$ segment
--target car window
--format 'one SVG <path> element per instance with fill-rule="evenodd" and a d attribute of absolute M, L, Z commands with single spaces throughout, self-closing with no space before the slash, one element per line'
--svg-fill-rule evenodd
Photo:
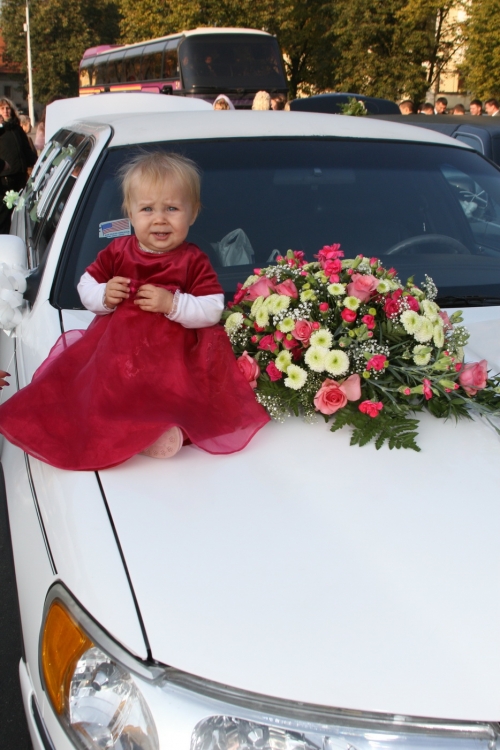
<path fill-rule="evenodd" d="M 484 147 L 483 143 L 479 137 L 474 135 L 459 132 L 453 136 L 458 140 L 470 146 L 475 150 L 484 155 Z"/>
<path fill-rule="evenodd" d="M 304 251 L 310 261 L 323 245 L 340 242 L 348 258 L 360 253 L 383 258 L 383 263 L 396 267 L 402 278 L 413 274 L 418 282 L 431 275 L 443 293 L 488 293 L 500 296 L 500 247 L 496 233 L 500 189 L 499 170 L 472 151 L 451 146 L 408 143 L 364 141 L 357 139 L 236 139 L 144 145 L 141 149 L 177 151 L 193 159 L 202 169 L 202 210 L 188 237 L 208 255 L 228 296 L 255 267 L 265 265 L 291 248 Z M 54 301 L 62 307 L 81 307 L 75 287 L 82 273 L 112 238 L 101 228 L 122 229 L 115 222 L 123 218 L 117 170 L 139 150 L 139 146 L 109 150 L 92 184 L 87 190 L 72 235 L 68 238 Z"/>

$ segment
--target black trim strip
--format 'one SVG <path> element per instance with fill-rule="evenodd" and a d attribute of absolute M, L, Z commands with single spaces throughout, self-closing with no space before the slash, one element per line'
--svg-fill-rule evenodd
<path fill-rule="evenodd" d="M 140 609 L 123 551 L 114 522 L 98 472 L 95 472 L 96 477 L 101 493 L 118 549 L 129 585 L 145 644 L 147 653 L 147 657 L 149 661 L 153 661 L 152 653 L 145 626 Z"/>
<path fill-rule="evenodd" d="M 43 521 L 32 476 L 30 464 L 30 459 L 29 455 L 25 453 L 24 455 L 28 479 L 40 527 L 53 575 L 57 575 L 57 570 L 48 539 Z"/>
<path fill-rule="evenodd" d="M 45 750 L 55 750 L 55 747 L 49 735 L 46 727 L 40 714 L 36 700 L 33 693 L 31 696 L 31 710 L 37 730 Z"/>

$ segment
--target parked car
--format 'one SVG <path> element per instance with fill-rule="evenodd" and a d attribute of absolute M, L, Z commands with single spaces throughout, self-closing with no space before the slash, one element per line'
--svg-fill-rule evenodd
<path fill-rule="evenodd" d="M 500 165 L 500 123 L 494 118 L 485 116 L 481 117 L 466 115 L 462 116 L 450 115 L 435 115 L 427 116 L 419 114 L 405 116 L 402 122 L 406 124 L 427 128 L 450 136 L 468 145 L 496 163 Z M 392 115 L 386 118 L 392 120 Z M 402 121 L 398 117 L 397 122 Z M 382 119 L 386 119 L 385 114 Z"/>
<path fill-rule="evenodd" d="M 325 424 L 295 420 L 267 425 L 241 453 L 215 457 L 188 446 L 167 463 L 139 455 L 117 467 L 99 472 L 62 472 L 3 442 L 2 457 L 23 633 L 20 679 L 30 732 L 35 750 L 79 748 L 129 750 L 390 750 L 478 750 L 497 747 L 500 717 L 498 604 L 500 506 L 494 489 L 500 485 L 499 437 L 485 421 L 445 422 L 426 415 L 420 425 L 421 452 L 351 448 L 347 431 L 331 434 Z M 439 133 L 383 121 L 304 113 L 175 111 L 176 98 L 169 112 L 88 116 L 63 126 L 45 147 L 13 219 L 11 236 L 0 236 L 0 261 L 30 269 L 26 308 L 13 336 L 0 333 L 0 366 L 14 375 L 3 397 L 28 383 L 62 331 L 86 327 L 94 317 L 81 306 L 75 287 L 79 276 L 110 239 L 99 235 L 123 215 L 116 170 L 139 149 L 177 151 L 192 158 L 203 168 L 202 212 L 189 235 L 209 256 L 229 297 L 250 272 L 291 248 L 303 250 L 310 260 L 325 243 L 341 242 L 347 257 L 362 252 L 396 266 L 401 277 L 432 275 L 447 306 L 462 307 L 473 339 L 466 355 L 500 370 L 500 182 L 498 169 L 465 145 Z M 248 255 L 227 266 L 220 243 L 237 228 Z"/>
<path fill-rule="evenodd" d="M 386 114 L 389 115 L 401 115 L 399 107 L 395 102 L 385 99 L 350 93 L 331 93 L 327 94 L 321 94 L 297 99 L 290 101 L 290 108 L 292 111 L 313 112 L 332 114 L 342 114 L 342 105 L 348 104 L 351 99 L 363 102 L 369 114 L 378 115 Z"/>

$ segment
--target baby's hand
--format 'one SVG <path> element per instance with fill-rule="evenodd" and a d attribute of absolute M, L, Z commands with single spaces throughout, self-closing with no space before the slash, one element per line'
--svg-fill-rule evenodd
<path fill-rule="evenodd" d="M 174 295 L 169 291 L 163 288 L 155 286 L 151 284 L 147 284 L 140 287 L 137 292 L 134 304 L 138 305 L 141 310 L 166 314 L 169 314 L 172 310 Z"/>
<path fill-rule="evenodd" d="M 124 300 L 129 298 L 130 288 L 130 280 L 126 278 L 117 276 L 109 280 L 106 285 L 105 299 L 104 301 L 106 306 L 110 308 L 114 308 Z"/>

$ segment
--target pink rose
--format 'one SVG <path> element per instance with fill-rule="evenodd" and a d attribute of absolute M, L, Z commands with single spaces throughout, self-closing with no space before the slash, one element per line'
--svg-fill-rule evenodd
<path fill-rule="evenodd" d="M 362 322 L 366 325 L 369 330 L 373 330 L 374 329 L 376 324 L 374 316 L 369 314 L 367 314 L 362 317 Z"/>
<path fill-rule="evenodd" d="M 314 398 L 314 403 L 317 410 L 324 414 L 330 415 L 342 408 L 344 408 L 348 401 L 357 401 L 361 396 L 361 391 L 360 378 L 358 374 L 353 374 L 341 383 L 330 379 L 325 380 L 316 394 Z"/>
<path fill-rule="evenodd" d="M 292 335 L 288 334 L 287 335 L 284 339 L 283 338 L 282 344 L 285 349 L 289 350 L 294 348 L 298 346 L 298 342 Z"/>
<path fill-rule="evenodd" d="M 366 414 L 372 418 L 374 418 L 378 416 L 383 407 L 383 402 L 373 402 L 369 400 L 364 400 L 366 401 L 361 402 L 358 407 L 361 412 Z"/>
<path fill-rule="evenodd" d="M 237 283 L 237 290 L 234 296 L 233 301 L 233 305 L 238 305 L 243 298 L 244 298 L 247 291 L 247 290 L 243 288 L 241 283 Z"/>
<path fill-rule="evenodd" d="M 275 286 L 275 292 L 281 295 L 297 299 L 299 295 L 296 287 L 293 281 L 288 279 Z"/>
<path fill-rule="evenodd" d="M 409 309 L 415 312 L 419 312 L 420 307 L 418 302 L 417 299 L 410 295 L 406 295 L 404 299 L 405 299 L 409 306 Z"/>
<path fill-rule="evenodd" d="M 347 287 L 347 293 L 351 296 L 353 296 L 365 303 L 372 295 L 379 283 L 377 279 L 370 274 L 364 275 L 356 273 L 353 273 L 351 282 Z"/>
<path fill-rule="evenodd" d="M 476 391 L 486 387 L 487 381 L 487 360 L 482 360 L 477 363 L 469 363 L 464 365 L 459 375 L 459 383 L 469 396 L 473 396 L 478 392 Z"/>
<path fill-rule="evenodd" d="M 258 347 L 260 349 L 269 351 L 273 352 L 279 347 L 275 340 L 272 334 L 267 335 L 262 337 L 260 340 Z"/>
<path fill-rule="evenodd" d="M 250 356 L 245 350 L 242 355 L 237 360 L 238 366 L 242 374 L 249 384 L 254 390 L 257 386 L 257 379 L 260 374 L 260 369 L 258 364 L 255 359 Z"/>
<path fill-rule="evenodd" d="M 367 363 L 366 368 L 368 370 L 373 369 L 378 371 L 382 371 L 384 369 L 387 358 L 385 355 L 373 355 Z"/>
<path fill-rule="evenodd" d="M 274 284 L 272 280 L 266 277 L 261 277 L 258 281 L 251 285 L 246 289 L 245 299 L 249 301 L 253 301 L 260 296 L 267 297 L 273 292 L 275 288 Z"/>
<path fill-rule="evenodd" d="M 266 367 L 266 371 L 269 376 L 271 381 L 276 381 L 282 378 L 283 374 L 276 366 L 274 362 L 270 362 Z"/>
<path fill-rule="evenodd" d="M 351 323 L 355 321 L 357 317 L 357 313 L 345 307 L 341 314 L 341 316 L 345 322 L 350 323 Z"/>
<path fill-rule="evenodd" d="M 297 339 L 306 347 L 309 345 L 309 341 L 314 329 L 313 328 L 313 324 L 308 321 L 302 320 L 297 320 L 293 332 L 293 336 Z"/>
<path fill-rule="evenodd" d="M 398 314 L 400 310 L 400 305 L 398 301 L 394 299 L 387 299 L 384 307 L 384 311 L 387 317 L 391 317 Z"/>

